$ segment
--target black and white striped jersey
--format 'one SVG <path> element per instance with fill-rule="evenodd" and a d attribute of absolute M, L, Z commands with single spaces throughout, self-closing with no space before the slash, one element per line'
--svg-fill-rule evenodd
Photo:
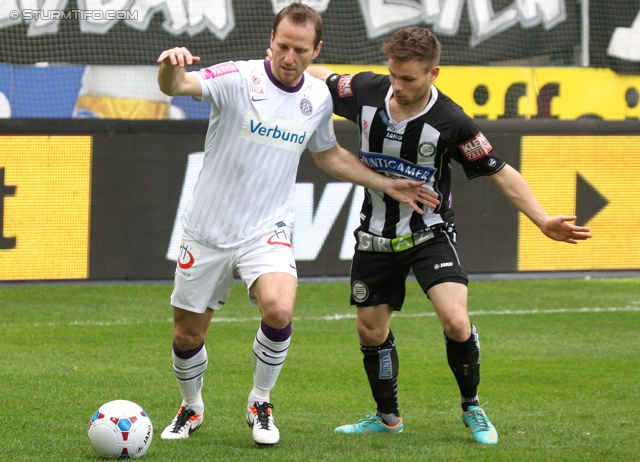
<path fill-rule="evenodd" d="M 326 82 L 332 94 L 334 113 L 357 123 L 360 133 L 360 151 L 361 161 L 373 169 L 384 174 L 426 181 L 425 186 L 438 193 L 441 204 L 434 210 L 423 206 L 425 213 L 422 217 L 408 205 L 400 203 L 378 191 L 365 189 L 365 197 L 361 212 L 361 230 L 380 236 L 391 238 L 417 232 L 436 225 L 453 222 L 453 211 L 451 205 L 451 159 L 462 165 L 467 178 L 490 175 L 500 170 L 506 164 L 493 154 L 492 147 L 475 122 L 463 112 L 462 108 L 432 85 L 430 102 L 420 114 L 398 123 L 390 117 L 389 105 L 392 89 L 389 77 L 368 72 L 351 75 L 331 75 Z"/>

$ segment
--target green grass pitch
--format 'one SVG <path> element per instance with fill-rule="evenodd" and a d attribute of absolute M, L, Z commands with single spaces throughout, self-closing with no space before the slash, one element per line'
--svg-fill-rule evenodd
<path fill-rule="evenodd" d="M 489 448 L 475 444 L 460 418 L 458 391 L 446 360 L 440 324 L 415 282 L 409 282 L 405 307 L 392 321 L 400 358 L 399 397 L 406 430 L 400 435 L 335 435 L 332 428 L 357 421 L 367 410 L 376 410 L 363 371 L 355 327 L 355 308 L 348 306 L 349 283 L 301 283 L 293 326 L 292 346 L 277 385 L 271 394 L 276 422 L 282 434 L 280 444 L 262 451 L 256 447 L 244 419 L 246 400 L 252 381 L 252 342 L 259 323 L 258 309 L 248 304 L 244 286 L 235 286 L 229 301 L 215 317 L 206 340 L 210 363 L 204 381 L 205 419 L 203 427 L 186 441 L 162 441 L 159 434 L 175 415 L 180 399 L 171 366 L 172 323 L 169 302 L 171 284 L 0 284 L 0 445 L 4 461 L 99 461 L 87 439 L 89 417 L 103 402 L 127 398 L 144 406 L 154 423 L 154 438 L 144 461 L 209 460 L 232 461 L 627 461 L 640 460 L 638 397 L 640 376 L 640 279 L 614 279 L 564 279 L 517 281 L 470 281 L 469 311 L 481 337 L 482 355 L 481 403 L 499 432 L 500 444 Z"/>

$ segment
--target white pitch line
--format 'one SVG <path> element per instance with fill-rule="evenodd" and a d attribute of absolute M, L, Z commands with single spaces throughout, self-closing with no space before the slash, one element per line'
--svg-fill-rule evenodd
<path fill-rule="evenodd" d="M 503 316 L 518 315 L 556 314 L 570 313 L 571 314 L 594 313 L 617 312 L 640 312 L 640 307 L 632 306 L 625 307 L 591 308 L 579 308 L 573 309 L 569 308 L 557 309 L 512 310 L 490 311 L 469 311 L 469 317 L 480 316 L 505 315 Z M 294 317 L 294 320 L 298 319 L 303 320 L 312 320 L 335 321 L 345 319 L 356 319 L 356 313 L 349 314 L 337 314 L 311 318 L 298 318 Z M 436 316 L 435 312 L 408 313 L 396 312 L 393 317 L 409 318 L 432 317 Z"/>
<path fill-rule="evenodd" d="M 640 312 L 640 306 L 635 306 L 629 305 L 622 307 L 567 308 L 551 309 L 511 310 L 490 311 L 482 310 L 469 312 L 470 317 L 483 316 L 503 316 L 526 315 L 571 314 L 606 313 L 623 312 Z M 103 322 L 99 321 L 74 321 L 64 324 L 70 326 L 114 326 L 123 325 L 146 324 L 150 322 L 146 320 L 121 319 L 120 320 Z M 314 316 L 306 317 L 294 316 L 294 321 L 298 322 L 313 321 L 324 321 L 329 322 L 356 318 L 355 307 L 354 312 L 346 314 L 336 314 L 321 316 Z M 261 322 L 261 317 L 230 318 L 228 317 L 219 317 L 213 316 L 211 323 L 228 323 Z M 398 312 L 394 313 L 394 317 L 407 318 L 436 317 L 435 312 L 408 313 Z M 36 327 L 47 326 L 52 327 L 63 325 L 60 323 L 36 323 L 31 326 Z M 171 318 L 166 318 L 163 322 L 173 322 Z M 3 323 L 3 327 L 8 327 L 13 324 Z M 632 302 L 635 304 L 640 304 L 640 302 Z"/>

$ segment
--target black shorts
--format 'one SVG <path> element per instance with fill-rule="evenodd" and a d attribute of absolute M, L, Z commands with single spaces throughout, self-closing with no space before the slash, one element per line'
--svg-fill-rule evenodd
<path fill-rule="evenodd" d="M 404 302 L 406 290 L 405 286 L 407 277 L 412 269 L 418 283 L 426 294 L 427 290 L 438 283 L 449 282 L 468 283 L 468 277 L 456 241 L 456 234 L 454 230 L 441 233 L 432 239 L 415 247 L 399 252 L 373 252 L 356 250 L 353 259 L 351 270 L 351 304 L 360 307 L 373 306 L 381 304 L 389 304 L 395 311 L 400 311 Z"/>

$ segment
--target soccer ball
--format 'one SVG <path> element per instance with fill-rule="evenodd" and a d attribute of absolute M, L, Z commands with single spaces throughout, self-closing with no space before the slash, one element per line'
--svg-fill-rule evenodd
<path fill-rule="evenodd" d="M 89 440 L 96 453 L 103 458 L 122 459 L 142 457 L 148 449 L 152 441 L 153 431 L 152 423 L 147 413 L 136 403 L 125 400 L 115 400 L 102 405 L 92 416 L 89 424 L 88 433 Z"/>

